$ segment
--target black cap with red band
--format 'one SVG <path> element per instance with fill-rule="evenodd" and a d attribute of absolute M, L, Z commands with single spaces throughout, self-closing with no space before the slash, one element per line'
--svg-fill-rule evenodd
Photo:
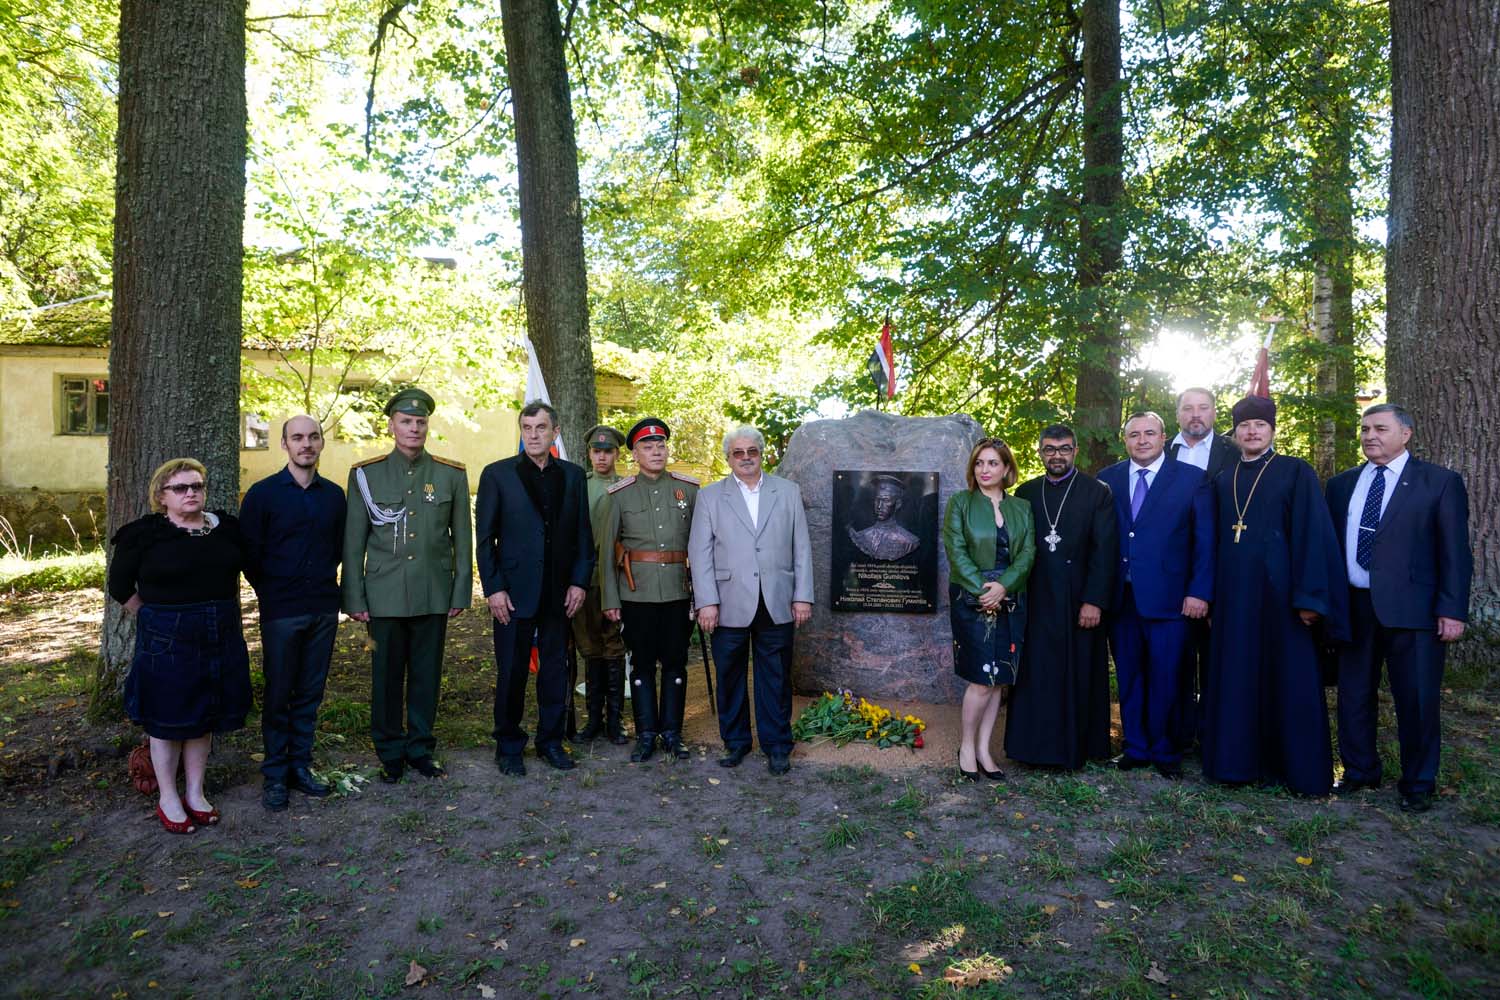
<path fill-rule="evenodd" d="M 632 450 L 638 442 L 655 438 L 666 440 L 670 439 L 670 430 L 664 422 L 654 417 L 647 417 L 639 421 L 631 427 L 626 436 L 626 446 Z"/>

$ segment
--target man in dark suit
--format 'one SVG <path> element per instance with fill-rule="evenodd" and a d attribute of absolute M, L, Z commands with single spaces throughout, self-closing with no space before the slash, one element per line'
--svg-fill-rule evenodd
<path fill-rule="evenodd" d="M 575 764 L 563 748 L 568 682 L 565 647 L 569 621 L 584 602 L 596 560 L 583 469 L 550 453 L 558 433 L 557 412 L 548 404 L 533 400 L 522 409 L 519 418 L 522 454 L 486 465 L 479 482 L 476 507 L 477 559 L 482 584 L 493 617 L 497 679 L 494 714 L 497 763 L 502 773 L 521 777 L 525 772 L 523 754 L 528 735 L 521 727 L 533 640 L 540 656 L 537 677 L 538 729 L 535 739 L 538 755 L 556 769 L 570 770 Z"/>
<path fill-rule="evenodd" d="M 1193 466 L 1166 458 L 1164 421 L 1155 413 L 1136 413 L 1125 423 L 1124 436 L 1129 459 L 1102 470 L 1099 477 L 1112 491 L 1118 529 L 1120 560 L 1110 625 L 1110 644 L 1116 666 L 1125 749 L 1116 766 L 1129 770 L 1154 764 L 1162 777 L 1181 777 L 1181 751 L 1172 739 L 1171 724 L 1179 702 L 1179 673 L 1184 658 L 1189 619 L 1205 618 L 1213 592 L 1214 562 L 1214 510 L 1203 472 Z"/>
<path fill-rule="evenodd" d="M 1431 807 L 1440 752 L 1439 706 L 1446 644 L 1462 637 L 1467 619 L 1472 566 L 1468 527 L 1468 499 L 1462 478 L 1451 470 L 1419 460 L 1406 451 L 1415 426 L 1409 414 L 1397 404 L 1380 404 L 1366 409 L 1361 420 L 1361 445 L 1368 462 L 1330 479 L 1325 493 L 1343 550 L 1350 587 L 1352 642 L 1339 656 L 1338 734 L 1345 776 L 1333 791 L 1349 793 L 1381 786 L 1381 763 L 1376 744 L 1377 700 L 1381 663 L 1386 665 L 1397 716 L 1402 773 L 1398 786 L 1402 810 L 1421 813 Z"/>
<path fill-rule="evenodd" d="M 1177 396 L 1176 415 L 1179 430 L 1168 446 L 1168 457 L 1204 470 L 1205 478 L 1211 483 L 1221 471 L 1239 458 L 1239 450 L 1229 437 L 1214 432 L 1217 414 L 1215 394 L 1205 388 L 1192 386 Z M 1179 683 L 1179 712 L 1174 724 L 1174 741 L 1180 750 L 1186 750 L 1202 738 L 1202 719 L 1200 708 L 1208 673 L 1211 643 L 1209 618 L 1189 621 L 1189 636 Z"/>

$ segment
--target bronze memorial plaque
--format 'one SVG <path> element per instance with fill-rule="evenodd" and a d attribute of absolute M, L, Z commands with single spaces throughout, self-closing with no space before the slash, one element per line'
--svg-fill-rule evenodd
<path fill-rule="evenodd" d="M 937 607 L 938 519 L 938 473 L 931 472 L 835 471 L 832 495 L 832 610 L 901 613 L 932 612 Z"/>

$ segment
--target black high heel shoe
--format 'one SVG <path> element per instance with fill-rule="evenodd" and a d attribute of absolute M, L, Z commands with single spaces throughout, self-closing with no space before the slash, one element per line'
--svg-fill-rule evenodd
<path fill-rule="evenodd" d="M 981 775 L 979 771 L 970 771 L 963 769 L 960 761 L 958 768 L 958 772 L 960 776 L 961 780 L 976 782 L 980 780 Z"/>
<path fill-rule="evenodd" d="M 985 778 L 994 781 L 1004 781 L 1006 777 L 1005 773 L 1001 769 L 991 770 L 986 769 L 981 766 L 980 771 Z"/>

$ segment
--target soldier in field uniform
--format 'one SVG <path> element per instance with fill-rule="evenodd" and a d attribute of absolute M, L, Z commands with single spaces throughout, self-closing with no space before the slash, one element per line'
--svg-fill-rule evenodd
<path fill-rule="evenodd" d="M 434 400 L 420 388 L 410 388 L 397 393 L 385 407 L 395 445 L 391 453 L 356 464 L 350 471 L 343 553 L 342 607 L 346 613 L 367 625 L 372 645 L 371 735 L 382 766 L 381 779 L 391 784 L 400 780 L 407 765 L 425 777 L 442 777 L 443 769 L 433 760 L 435 719 L 447 621 L 470 605 L 472 594 L 472 527 L 467 477 L 464 465 L 429 453 L 424 447 Z"/>
<path fill-rule="evenodd" d="M 667 471 L 669 429 L 663 421 L 648 417 L 636 423 L 625 436 L 640 472 L 609 488 L 609 508 L 600 544 L 602 604 L 606 618 L 622 623 L 624 640 L 632 656 L 632 698 L 637 742 L 630 759 L 639 762 L 651 759 L 659 735 L 662 748 L 671 758 L 684 759 L 690 756 L 680 740 L 686 697 L 686 665 L 692 625 L 687 547 L 699 482 L 691 477 Z"/>
<path fill-rule="evenodd" d="M 572 620 L 572 632 L 575 643 L 586 664 L 587 725 L 579 734 L 580 740 L 594 740 L 604 733 L 617 746 L 628 742 L 622 727 L 626 650 L 619 623 L 605 618 L 602 606 L 602 572 L 611 564 L 612 556 L 601 547 L 598 551 L 594 575 L 582 608 Z M 598 424 L 587 433 L 589 464 L 586 481 L 590 521 L 595 541 L 602 539 L 610 507 L 607 490 L 621 479 L 616 469 L 616 461 L 625 436 L 613 427 Z"/>

